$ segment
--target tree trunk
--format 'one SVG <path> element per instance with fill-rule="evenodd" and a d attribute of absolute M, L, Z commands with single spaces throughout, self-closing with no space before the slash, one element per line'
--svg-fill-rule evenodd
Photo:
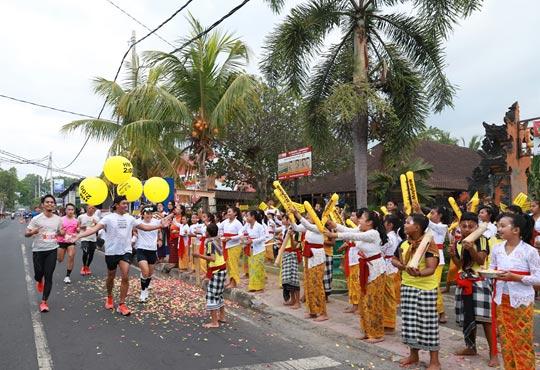
<path fill-rule="evenodd" d="M 208 181 L 206 167 L 206 152 L 203 150 L 198 157 L 198 166 L 199 182 L 200 190 L 204 191 L 208 191 Z M 209 209 L 209 199 L 204 195 L 201 199 L 201 208 L 208 213 Z"/>
<path fill-rule="evenodd" d="M 368 140 L 368 129 L 367 100 L 366 105 L 361 111 L 366 112 L 359 115 L 353 124 L 352 134 L 353 140 L 354 164 L 356 199 L 356 208 L 367 207 L 367 181 L 368 175 L 367 168 L 368 150 L 367 152 Z M 361 18 L 358 22 L 354 32 L 354 62 L 353 83 L 357 86 L 359 94 L 362 94 L 362 88 L 368 82 L 367 71 L 368 67 L 367 42 L 365 31 L 364 22 Z"/>

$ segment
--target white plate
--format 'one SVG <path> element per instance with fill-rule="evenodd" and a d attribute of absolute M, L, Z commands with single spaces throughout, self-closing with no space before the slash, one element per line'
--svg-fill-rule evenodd
<path fill-rule="evenodd" d="M 501 273 L 500 271 L 496 271 L 490 270 L 489 271 L 485 270 L 481 270 L 477 272 L 483 277 L 488 278 L 497 278 Z"/>

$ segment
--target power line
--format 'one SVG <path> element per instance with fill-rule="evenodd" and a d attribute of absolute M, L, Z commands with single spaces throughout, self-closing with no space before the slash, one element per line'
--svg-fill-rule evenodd
<path fill-rule="evenodd" d="M 110 0 L 105 0 L 109 3 L 116 8 L 121 12 L 134 21 L 141 26 L 149 31 L 153 31 L 152 30 L 140 21 L 123 9 L 112 1 Z M 171 43 L 159 35 L 160 34 L 155 33 L 156 38 L 157 37 L 170 46 L 174 48 L 175 46 Z"/>
<path fill-rule="evenodd" d="M 151 31 L 140 39 L 131 44 L 123 56 L 119 66 L 116 73 L 113 81 L 116 82 L 124 62 L 127 56 L 134 46 L 141 42 L 156 32 L 190 4 L 194 0 L 188 0 L 188 1 L 158 26 Z M 88 135 L 81 148 L 77 154 L 72 161 L 65 166 L 61 167 L 61 169 L 66 169 L 72 165 L 78 158 L 82 152 L 89 141 L 90 137 Z M 105 99 L 98 115 L 97 119 L 100 119 L 103 112 L 105 108 L 107 103 L 107 99 Z"/>
<path fill-rule="evenodd" d="M 47 165 L 43 163 L 28 159 L 18 155 L 8 152 L 4 150 L 0 149 L 0 161 L 8 161 L 12 163 L 19 164 L 28 164 L 47 169 L 57 173 L 63 174 L 69 176 L 80 178 L 84 176 L 52 167 Z M 49 158 L 49 156 L 46 157 Z"/>
<path fill-rule="evenodd" d="M 233 8 L 225 15 L 217 21 L 200 33 L 194 37 L 187 41 L 179 47 L 173 50 L 170 54 L 173 54 L 181 50 L 193 42 L 202 37 L 205 35 L 239 10 L 249 2 L 251 0 L 245 0 L 237 6 Z"/>
<path fill-rule="evenodd" d="M 95 119 L 95 117 L 81 113 L 79 113 L 72 111 L 54 107 L 22 99 L 9 96 L 0 93 L 0 97 L 11 100 L 21 103 L 23 103 L 35 106 L 46 109 L 69 114 L 88 118 Z"/>

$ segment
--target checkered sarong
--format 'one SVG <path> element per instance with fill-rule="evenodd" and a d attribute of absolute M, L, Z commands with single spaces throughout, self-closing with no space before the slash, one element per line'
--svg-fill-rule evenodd
<path fill-rule="evenodd" d="M 333 257 L 331 256 L 326 255 L 325 264 L 325 268 L 323 281 L 325 293 L 329 296 L 332 292 L 333 269 Z"/>
<path fill-rule="evenodd" d="M 488 280 L 473 281 L 473 292 L 472 296 L 473 302 L 475 320 L 478 322 L 491 322 L 491 297 L 492 291 Z M 456 321 L 462 328 L 464 321 L 464 307 L 462 297 L 463 288 L 457 285 L 455 293 L 455 305 Z"/>
<path fill-rule="evenodd" d="M 294 252 L 284 252 L 282 262 L 282 274 L 281 272 L 282 280 L 282 286 L 288 285 L 289 286 L 299 287 L 300 286 L 298 270 L 298 265 L 297 254 Z"/>
<path fill-rule="evenodd" d="M 224 300 L 223 295 L 225 284 L 226 277 L 227 273 L 226 270 L 221 270 L 214 273 L 207 286 L 206 295 L 206 307 L 208 311 L 217 310 L 224 306 Z"/>
<path fill-rule="evenodd" d="M 407 345 L 415 349 L 430 351 L 438 351 L 440 346 L 439 337 L 439 318 L 437 310 L 437 289 L 429 290 L 422 290 L 411 286 L 401 285 L 401 295 L 402 341 Z"/>

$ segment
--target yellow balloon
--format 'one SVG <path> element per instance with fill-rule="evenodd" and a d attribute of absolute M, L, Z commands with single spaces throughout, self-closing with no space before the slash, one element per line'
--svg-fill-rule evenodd
<path fill-rule="evenodd" d="M 83 180 L 79 185 L 79 193 L 81 201 L 89 205 L 96 206 L 102 204 L 106 200 L 108 193 L 108 189 L 106 183 L 102 179 L 95 177 L 88 177 Z"/>
<path fill-rule="evenodd" d="M 108 180 L 114 184 L 120 184 L 125 182 L 132 177 L 133 167 L 131 163 L 127 158 L 120 156 L 114 156 L 108 158 L 105 163 L 103 169 L 104 173 Z"/>
<path fill-rule="evenodd" d="M 170 190 L 167 181 L 162 178 L 158 177 L 152 177 L 145 182 L 144 189 L 144 194 L 147 199 L 154 203 L 158 203 L 164 201 L 169 195 Z"/>
<path fill-rule="evenodd" d="M 132 202 L 140 198 L 143 191 L 143 187 L 142 183 L 137 177 L 132 177 L 125 182 L 117 186 L 117 190 L 118 194 L 126 196 L 127 201 Z"/>

